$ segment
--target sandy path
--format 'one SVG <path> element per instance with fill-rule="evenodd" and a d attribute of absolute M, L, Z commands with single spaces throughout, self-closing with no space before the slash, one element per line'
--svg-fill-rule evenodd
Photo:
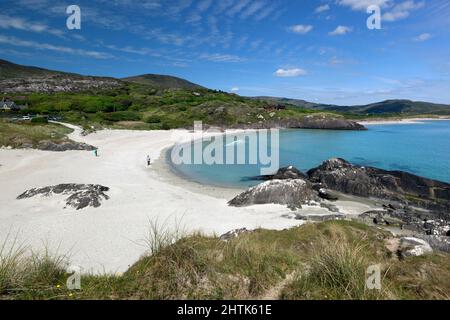
<path fill-rule="evenodd" d="M 158 171 L 158 165 L 148 169 L 145 162 L 147 153 L 153 159 L 158 159 L 163 149 L 172 146 L 172 132 L 162 131 L 143 132 L 135 131 L 106 130 L 84 137 L 80 137 L 80 129 L 73 127 L 75 131 L 70 135 L 71 139 L 99 147 L 99 157 L 95 158 L 92 152 L 48 152 L 33 150 L 0 150 L 0 242 L 9 235 L 18 235 L 20 241 L 37 250 L 42 250 L 44 241 L 53 250 L 59 249 L 59 253 L 69 253 L 71 262 L 82 267 L 84 271 L 103 272 L 123 272 L 147 251 L 143 243 L 149 228 L 149 221 L 158 219 L 161 223 L 165 221 L 172 227 L 178 220 L 189 231 L 201 231 L 208 234 L 221 234 L 236 228 L 246 227 L 251 229 L 259 227 L 281 229 L 299 225 L 299 221 L 282 218 L 289 210 L 281 206 L 271 205 L 248 208 L 229 208 L 226 203 L 228 199 L 203 194 L 176 184 L 170 179 L 164 178 Z M 62 183 L 85 183 L 100 184 L 110 187 L 109 199 L 98 209 L 90 208 L 79 211 L 64 208 L 60 200 L 43 198 L 16 200 L 18 195 L 30 188 L 54 185 Z"/>

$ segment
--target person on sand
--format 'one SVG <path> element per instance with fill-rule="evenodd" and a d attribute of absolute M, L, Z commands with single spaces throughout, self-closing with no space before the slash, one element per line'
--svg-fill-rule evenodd
<path fill-rule="evenodd" d="M 97 157 L 98 157 L 98 149 L 96 149 L 98 148 L 94 149 L 94 156 Z"/>
<path fill-rule="evenodd" d="M 147 155 L 147 166 L 151 166 L 151 159 L 149 155 Z"/>

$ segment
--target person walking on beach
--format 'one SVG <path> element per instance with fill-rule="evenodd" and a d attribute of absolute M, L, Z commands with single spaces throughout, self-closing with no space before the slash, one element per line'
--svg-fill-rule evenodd
<path fill-rule="evenodd" d="M 151 159 L 149 155 L 147 155 L 147 166 L 151 166 Z"/>
<path fill-rule="evenodd" d="M 94 149 L 94 156 L 97 157 L 98 157 L 98 149 L 96 149 L 98 148 Z"/>

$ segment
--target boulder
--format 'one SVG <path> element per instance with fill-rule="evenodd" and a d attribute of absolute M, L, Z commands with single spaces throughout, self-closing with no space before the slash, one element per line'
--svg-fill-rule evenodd
<path fill-rule="evenodd" d="M 428 242 L 424 240 L 412 237 L 405 237 L 400 239 L 400 245 L 398 253 L 399 253 L 400 257 L 415 257 L 422 256 L 428 254 L 432 254 L 433 250 Z"/>
<path fill-rule="evenodd" d="M 279 180 L 298 179 L 307 179 L 306 175 L 296 168 L 292 166 L 291 166 L 279 169 L 277 173 L 271 178 L 274 180 Z"/>
<path fill-rule="evenodd" d="M 312 186 L 308 181 L 301 179 L 297 179 L 295 180 L 273 180 L 265 182 L 242 193 L 229 202 L 230 206 L 240 207 L 263 204 L 275 204 L 286 205 L 292 208 L 301 208 L 302 204 L 307 204 L 314 201 L 318 202 L 320 199 L 312 188 Z"/>
<path fill-rule="evenodd" d="M 229 241 L 237 238 L 242 234 L 250 233 L 251 231 L 245 228 L 241 228 L 243 229 L 236 229 L 228 232 L 220 236 L 219 239 L 222 241 Z"/>

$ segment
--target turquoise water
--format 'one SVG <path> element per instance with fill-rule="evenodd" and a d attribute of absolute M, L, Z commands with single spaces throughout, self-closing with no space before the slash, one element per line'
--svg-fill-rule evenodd
<path fill-rule="evenodd" d="M 310 169 L 319 165 L 325 160 L 336 157 L 343 158 L 355 164 L 367 166 L 372 166 L 388 170 L 402 170 L 421 176 L 443 181 L 450 182 L 450 121 L 426 121 L 423 123 L 378 125 L 368 126 L 369 130 L 361 132 L 353 131 L 297 130 L 284 130 L 280 132 L 280 167 L 292 165 L 305 172 Z M 174 166 L 177 171 L 189 179 L 205 184 L 229 187 L 248 187 L 258 184 L 258 181 L 248 181 L 247 178 L 260 175 L 260 166 L 248 165 L 184 165 Z"/>

